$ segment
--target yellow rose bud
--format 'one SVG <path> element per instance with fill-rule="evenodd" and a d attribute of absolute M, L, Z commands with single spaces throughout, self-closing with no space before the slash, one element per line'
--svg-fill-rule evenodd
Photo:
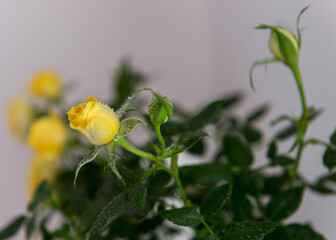
<path fill-rule="evenodd" d="M 28 182 L 27 191 L 28 199 L 32 199 L 37 188 L 42 181 L 45 180 L 51 184 L 54 180 L 58 172 L 57 162 L 58 156 L 58 154 L 52 153 L 43 153 L 41 154 L 37 154 L 30 163 L 27 184 Z"/>
<path fill-rule="evenodd" d="M 105 104 L 99 102 L 96 98 L 90 96 L 86 99 L 88 103 L 82 103 L 76 106 L 72 107 L 70 111 L 67 112 L 70 123 L 70 127 L 74 129 L 79 131 L 89 142 L 95 145 L 101 145 L 106 144 L 112 141 L 114 137 L 118 132 L 120 127 L 119 119 L 115 113 L 110 107 Z"/>
<path fill-rule="evenodd" d="M 30 88 L 31 94 L 36 97 L 42 97 L 46 98 L 50 100 L 54 100 L 58 99 L 61 93 L 61 88 L 60 75 L 53 71 L 48 70 L 50 71 L 41 71 L 35 74 L 32 79 L 31 81 Z"/>
<path fill-rule="evenodd" d="M 33 111 L 31 107 L 27 102 L 22 96 L 16 96 L 10 101 L 8 106 L 7 109 L 7 120 L 11 133 L 16 137 L 20 139 L 24 137 L 27 132 L 30 123 L 33 116 Z"/>
<path fill-rule="evenodd" d="M 58 117 L 54 116 L 45 116 L 47 117 L 42 117 L 34 121 L 31 125 L 28 136 L 28 144 L 31 148 L 40 153 L 53 153 L 57 154 L 62 151 L 66 140 L 67 134 L 65 125 L 62 120 Z"/>

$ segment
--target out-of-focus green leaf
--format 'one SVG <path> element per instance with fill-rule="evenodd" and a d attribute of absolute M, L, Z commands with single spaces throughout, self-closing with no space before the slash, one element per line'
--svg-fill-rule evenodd
<path fill-rule="evenodd" d="M 273 175 L 268 177 L 264 177 L 264 186 L 262 190 L 262 193 L 265 194 L 274 195 L 282 191 L 289 183 L 289 177 L 287 173 L 285 172 L 282 173 L 278 175 Z"/>
<path fill-rule="evenodd" d="M 26 233 L 26 239 L 30 239 L 33 233 L 34 233 L 35 227 L 35 216 L 32 217 L 28 219 L 27 218 L 26 226 L 26 230 L 25 235 Z"/>
<path fill-rule="evenodd" d="M 120 66 L 117 70 L 115 75 L 113 78 L 114 82 L 115 80 L 115 85 L 113 87 L 113 96 L 115 96 L 115 98 L 112 104 L 112 106 L 116 109 L 117 109 L 123 104 L 124 100 L 138 89 L 139 85 L 144 82 L 145 82 L 145 75 L 141 72 L 133 67 L 128 59 L 123 59 Z"/>
<path fill-rule="evenodd" d="M 129 200 L 134 207 L 140 212 L 143 212 L 146 202 L 147 196 L 147 189 L 143 184 L 142 186 L 141 184 L 134 187 L 130 188 L 128 192 L 128 196 Z"/>
<path fill-rule="evenodd" d="M 258 120 L 264 116 L 269 110 L 270 109 L 269 105 L 265 104 L 263 105 L 262 105 L 255 109 L 249 113 L 248 112 L 247 118 L 247 122 L 251 122 L 250 123 Z"/>
<path fill-rule="evenodd" d="M 284 140 L 292 136 L 297 133 L 298 129 L 298 127 L 296 124 L 292 123 L 291 124 L 281 130 L 276 134 L 275 139 L 280 140 Z M 322 109 L 317 109 L 310 108 L 309 112 L 308 121 L 309 122 L 313 121 L 315 119 L 323 112 Z"/>
<path fill-rule="evenodd" d="M 216 240 L 216 237 L 211 235 L 208 235 L 204 236 L 198 239 L 201 240 Z"/>
<path fill-rule="evenodd" d="M 271 160 L 275 159 L 275 157 L 276 157 L 278 153 L 277 152 L 277 146 L 275 141 L 272 141 L 269 145 L 267 152 L 267 157 Z"/>
<path fill-rule="evenodd" d="M 51 197 L 52 191 L 52 190 L 46 181 L 43 181 L 38 187 L 35 193 L 35 195 L 33 199 L 28 206 L 28 211 L 33 211 L 42 203 L 46 201 Z"/>
<path fill-rule="evenodd" d="M 207 185 L 211 185 L 219 181 L 227 179 L 231 174 L 230 169 L 228 165 L 214 163 L 211 163 L 207 164 L 202 164 L 198 165 L 184 166 L 179 168 L 179 173 L 182 181 L 187 184 L 188 183 L 199 183 Z"/>
<path fill-rule="evenodd" d="M 190 120 L 186 126 L 187 126 L 189 131 L 193 131 L 196 130 L 201 129 L 207 125 L 209 124 L 216 123 L 219 119 L 221 112 L 221 110 L 229 107 L 235 104 L 241 100 L 241 95 L 237 94 L 226 98 L 212 102 L 201 110 L 198 114 L 191 119 Z"/>
<path fill-rule="evenodd" d="M 252 164 L 253 160 L 253 156 L 250 148 L 239 139 L 238 137 L 234 136 L 226 136 L 224 139 L 224 144 L 226 155 L 228 159 L 228 160 L 233 166 L 238 167 L 244 170 L 245 170 Z"/>
<path fill-rule="evenodd" d="M 271 160 L 271 165 L 274 166 L 294 166 L 296 162 L 296 160 L 288 156 L 284 155 L 280 155 L 276 157 Z"/>
<path fill-rule="evenodd" d="M 270 220 L 275 221 L 280 221 L 287 218 L 293 214 L 299 207 L 301 203 L 303 197 L 304 189 L 303 187 L 296 187 L 279 193 L 271 197 L 271 199 L 267 205 L 266 208 L 266 215 Z"/>
<path fill-rule="evenodd" d="M 278 226 L 276 229 L 266 236 L 263 240 L 291 240 L 288 235 L 284 227 L 282 226 Z"/>
<path fill-rule="evenodd" d="M 17 233 L 17 232 L 20 228 L 26 218 L 24 215 L 22 215 L 15 218 L 15 219 L 10 222 L 7 226 L 0 230 L 0 239 L 3 240 L 7 239 L 11 237 Z"/>
<path fill-rule="evenodd" d="M 330 172 L 331 171 L 336 167 L 336 151 L 331 149 L 332 148 L 327 148 L 325 152 L 324 153 L 323 158 L 323 162 L 324 166 L 328 168 Z"/>
<path fill-rule="evenodd" d="M 258 240 L 262 239 L 276 228 L 276 224 L 269 222 L 236 222 L 238 223 L 233 223 L 225 225 L 224 225 L 220 231 L 218 239 L 223 240 Z"/>
<path fill-rule="evenodd" d="M 162 217 L 166 218 L 175 224 L 178 225 L 182 226 L 195 227 L 201 223 L 200 219 L 201 217 L 195 208 L 191 207 L 185 207 L 183 208 L 167 210 L 159 212 Z"/>
<path fill-rule="evenodd" d="M 291 224 L 285 227 L 285 228 L 290 240 L 296 240 L 300 239 L 309 240 L 325 240 L 325 238 L 314 230 L 313 230 L 311 226 L 307 224 Z"/>
<path fill-rule="evenodd" d="M 227 200 L 231 195 L 232 189 L 232 185 L 228 183 L 228 184 L 223 185 L 215 189 L 207 195 L 205 197 L 200 207 L 200 213 L 205 216 L 209 216 L 212 215 L 218 211 L 223 207 Z"/>
<path fill-rule="evenodd" d="M 246 125 L 242 130 L 242 132 L 246 140 L 251 143 L 255 143 L 261 140 L 262 136 L 262 134 L 261 132 L 250 125 Z"/>

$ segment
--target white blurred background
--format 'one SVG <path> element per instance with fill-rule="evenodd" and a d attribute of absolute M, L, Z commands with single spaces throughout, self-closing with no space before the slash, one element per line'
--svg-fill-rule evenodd
<path fill-rule="evenodd" d="M 248 81 L 248 72 L 253 61 L 270 55 L 268 48 L 269 32 L 252 29 L 260 23 L 277 24 L 295 30 L 296 16 L 302 8 L 312 3 L 311 7 L 303 16 L 301 23 L 305 26 L 301 56 L 301 67 L 307 94 L 308 103 L 325 109 L 324 113 L 310 128 L 307 135 L 327 139 L 336 126 L 336 110 L 335 106 L 336 74 L 336 31 L 334 27 L 336 23 L 336 1 L 321 0 L 317 1 L 293 0 L 270 1 L 266 0 L 235 0 L 201 1 L 194 0 L 166 1 L 148 0 L 134 1 L 120 0 L 116 1 L 104 0 L 97 1 L 83 0 L 37 0 L 33 1 L 17 0 L 1 0 L 0 5 L 0 77 L 1 81 L 0 96 L 1 116 L 0 120 L 1 144 L 0 177 L 0 227 L 16 215 L 25 211 L 25 182 L 28 163 L 32 155 L 31 151 L 11 137 L 7 129 L 5 118 L 6 105 L 12 95 L 25 89 L 32 74 L 43 68 L 55 69 L 61 73 L 64 81 L 77 80 L 78 86 L 69 101 L 87 98 L 88 94 L 103 99 L 110 95 L 110 76 L 123 55 L 129 56 L 136 67 L 153 75 L 149 86 L 192 110 L 197 109 L 199 105 L 220 95 L 235 90 L 242 90 L 246 95 L 247 102 L 239 109 L 242 113 L 261 102 L 270 102 L 273 108 L 267 119 L 272 119 L 282 113 L 299 113 L 300 109 L 299 99 L 292 75 L 282 64 L 269 65 L 266 75 L 262 67 L 256 70 L 254 77 L 257 94 L 250 89 Z M 336 197 L 320 197 L 307 191 L 302 207 L 289 221 L 311 222 L 328 239 L 335 239 L 336 231 L 334 224 L 336 220 Z M 309 181 L 328 171 L 322 166 L 321 159 L 324 150 L 319 147 L 311 147 L 305 151 L 300 169 Z"/>

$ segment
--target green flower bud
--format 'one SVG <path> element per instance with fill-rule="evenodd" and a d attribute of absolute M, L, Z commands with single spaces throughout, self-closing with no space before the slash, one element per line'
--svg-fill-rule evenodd
<path fill-rule="evenodd" d="M 292 66 L 298 64 L 299 56 L 299 49 L 300 51 L 299 43 L 295 35 L 290 31 L 284 28 L 276 26 L 272 27 L 269 28 L 273 31 L 271 31 L 271 34 L 269 44 L 271 52 L 272 52 L 276 59 L 283 61 L 286 65 Z"/>
<path fill-rule="evenodd" d="M 160 125 L 168 121 L 172 115 L 173 113 L 173 108 L 172 104 L 166 97 L 162 97 L 162 96 L 158 94 L 153 92 L 153 97 L 151 102 L 148 106 L 148 112 L 150 120 L 153 125 Z"/>

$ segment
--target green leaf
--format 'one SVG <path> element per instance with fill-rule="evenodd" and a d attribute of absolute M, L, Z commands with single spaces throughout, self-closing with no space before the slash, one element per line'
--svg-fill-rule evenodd
<path fill-rule="evenodd" d="M 50 198 L 52 194 L 52 190 L 46 181 L 43 181 L 38 187 L 35 193 L 35 195 L 33 199 L 28 206 L 28 211 L 34 211 L 40 204 L 45 202 L 46 201 Z"/>
<path fill-rule="evenodd" d="M 303 187 L 296 187 L 285 191 L 281 192 L 273 196 L 272 197 L 266 207 L 266 215 L 270 220 L 275 221 L 280 221 L 287 218 L 293 214 L 299 207 L 303 197 L 304 189 Z"/>
<path fill-rule="evenodd" d="M 116 145 L 115 141 L 112 141 L 108 144 L 104 145 L 106 159 L 108 164 L 112 171 L 117 177 L 123 185 L 125 188 L 126 186 L 126 184 L 118 170 L 116 166 Z"/>
<path fill-rule="evenodd" d="M 231 195 L 232 189 L 232 185 L 228 183 L 217 188 L 211 192 L 207 195 L 205 197 L 200 207 L 200 213 L 205 216 L 209 216 L 212 215 L 218 211 L 223 207 L 227 200 Z"/>
<path fill-rule="evenodd" d="M 0 239 L 4 240 L 9 238 L 16 234 L 16 233 L 20 228 L 22 224 L 26 218 L 24 215 L 22 215 L 17 217 L 12 221 L 4 228 L 0 231 Z"/>
<path fill-rule="evenodd" d="M 332 171 L 335 168 L 336 164 L 336 151 L 331 149 L 332 148 L 327 148 L 325 152 L 324 153 L 323 158 L 323 162 L 324 166 L 328 168 L 330 170 L 328 171 Z"/>
<path fill-rule="evenodd" d="M 224 240 L 259 240 L 263 239 L 266 235 L 270 233 L 276 228 L 276 224 L 268 222 L 240 222 L 242 223 L 236 222 L 238 223 L 234 223 L 228 224 L 222 227 L 220 231 L 219 238 L 217 239 Z"/>
<path fill-rule="evenodd" d="M 231 177 L 230 169 L 228 165 L 214 163 L 211 163 L 207 164 L 202 164 L 198 165 L 184 166 L 179 168 L 179 174 L 181 178 L 181 180 L 185 183 L 198 183 L 206 185 L 211 185 L 219 181 L 221 181 L 227 179 L 230 175 Z"/>
<path fill-rule="evenodd" d="M 138 185 L 134 187 L 129 189 L 128 196 L 129 200 L 134 207 L 140 212 L 143 212 L 146 202 L 147 196 L 147 188 L 143 185 Z"/>
<path fill-rule="evenodd" d="M 96 158 L 99 153 L 101 149 L 101 146 L 96 146 L 90 150 L 92 151 L 82 159 L 79 163 L 76 170 L 74 181 L 74 186 L 76 185 L 76 181 L 78 176 L 78 174 L 81 168 L 86 164 L 92 161 Z"/>
<path fill-rule="evenodd" d="M 118 133 L 119 137 L 124 137 L 130 134 L 140 125 L 144 125 L 148 124 L 144 121 L 138 118 L 134 117 L 129 117 L 131 118 L 124 119 L 124 120 L 120 122 L 120 128 Z"/>
<path fill-rule="evenodd" d="M 241 141 L 238 137 L 234 136 L 229 136 L 229 135 L 224 138 L 224 144 L 226 155 L 228 159 L 228 160 L 232 165 L 240 168 L 244 170 L 246 169 L 252 164 L 253 160 L 253 156 L 251 151 L 249 147 Z"/>
<path fill-rule="evenodd" d="M 290 240 L 296 240 L 300 239 L 309 240 L 325 240 L 325 238 L 321 235 L 315 231 L 314 231 L 310 225 L 306 224 L 291 224 L 285 227 L 285 228 Z"/>
<path fill-rule="evenodd" d="M 258 120 L 264 116 L 269 110 L 270 108 L 268 104 L 265 104 L 261 106 L 256 109 L 255 109 L 247 115 L 247 122 L 250 123 Z"/>
<path fill-rule="evenodd" d="M 86 235 L 86 239 L 90 239 L 91 237 L 96 235 L 100 233 L 106 229 L 111 223 L 123 213 L 126 203 L 126 194 L 123 192 L 117 196 L 105 206 L 99 214 L 97 218 Z"/>
<path fill-rule="evenodd" d="M 162 211 L 158 213 L 163 217 L 166 218 L 172 222 L 177 225 L 191 227 L 195 227 L 201 223 L 200 217 L 201 217 L 195 208 L 191 207 L 185 207 L 183 208 L 175 209 Z"/>

